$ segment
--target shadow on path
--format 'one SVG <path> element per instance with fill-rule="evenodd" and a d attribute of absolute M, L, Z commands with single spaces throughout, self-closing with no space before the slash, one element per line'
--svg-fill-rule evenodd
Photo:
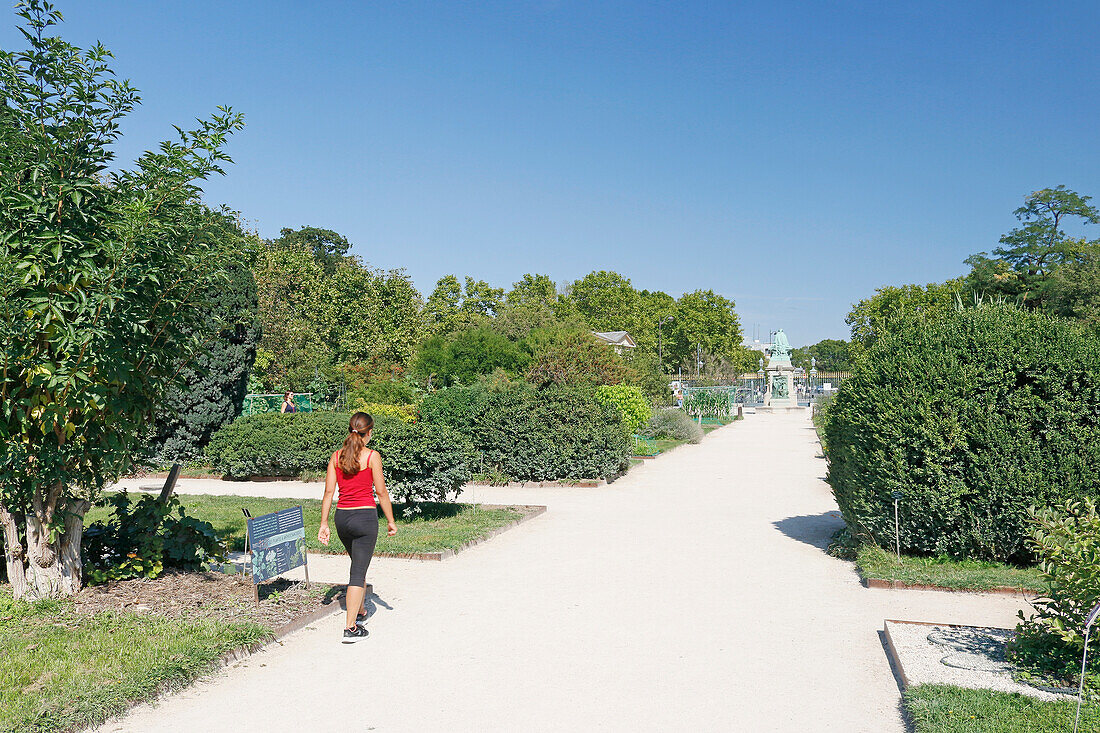
<path fill-rule="evenodd" d="M 834 510 L 821 514 L 789 517 L 772 523 L 778 530 L 792 539 L 811 545 L 825 551 L 832 537 L 844 524 L 839 511 Z"/>

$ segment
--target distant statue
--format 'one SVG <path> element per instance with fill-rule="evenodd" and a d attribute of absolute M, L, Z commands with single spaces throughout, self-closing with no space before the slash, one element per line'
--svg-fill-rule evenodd
<path fill-rule="evenodd" d="M 790 361 L 791 346 L 782 328 L 775 333 L 773 345 L 771 351 L 770 360 L 774 362 L 779 361 Z"/>

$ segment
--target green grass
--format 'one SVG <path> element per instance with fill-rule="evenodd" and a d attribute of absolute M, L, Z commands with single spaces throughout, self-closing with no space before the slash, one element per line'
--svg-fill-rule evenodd
<path fill-rule="evenodd" d="M 1047 702 L 1017 694 L 937 685 L 919 685 L 905 692 L 905 705 L 913 721 L 915 733 L 1064 733 L 1072 730 L 1076 708 L 1076 701 Z M 1080 731 L 1100 731 L 1100 706 L 1086 704 L 1082 709 Z"/>
<path fill-rule="evenodd" d="M 686 443 L 686 441 L 673 439 L 653 439 L 660 453 L 664 453 Z"/>
<path fill-rule="evenodd" d="M 463 545 L 521 517 L 522 512 L 512 509 L 489 509 L 467 504 L 447 504 L 427 502 L 420 504 L 421 514 L 411 519 L 402 518 L 402 506 L 394 507 L 399 531 L 395 537 L 386 536 L 383 516 L 376 553 L 406 554 L 460 549 Z M 210 522 L 221 537 L 228 539 L 230 550 L 244 550 L 247 523 L 241 509 L 246 508 L 256 516 L 299 505 L 303 506 L 306 528 L 306 540 L 308 551 L 343 554 L 344 548 L 336 535 L 334 522 L 330 521 L 332 536 L 328 547 L 316 540 L 320 521 L 321 499 L 277 499 L 233 496 L 179 495 L 180 501 L 188 515 Z M 87 515 L 88 522 L 108 518 L 108 509 L 95 507 Z"/>
<path fill-rule="evenodd" d="M 917 557 L 902 555 L 900 565 L 895 554 L 873 545 L 865 545 L 859 548 L 856 562 L 860 577 L 899 581 L 910 584 L 929 585 L 959 590 L 987 591 L 999 587 L 1017 588 L 1028 592 L 1041 593 L 1044 589 L 1039 571 L 1035 568 L 1019 567 L 998 563 L 973 560 L 954 560 L 946 558 Z"/>
<path fill-rule="evenodd" d="M 269 638 L 272 633 L 257 624 L 206 620 L 168 620 L 160 616 L 107 612 L 89 616 L 74 616 L 67 602 L 47 601 L 32 605 L 13 601 L 8 587 L 0 587 L 0 730 L 4 733 L 30 733 L 77 730 L 94 725 L 163 690 L 182 687 L 210 668 L 222 653 Z"/>

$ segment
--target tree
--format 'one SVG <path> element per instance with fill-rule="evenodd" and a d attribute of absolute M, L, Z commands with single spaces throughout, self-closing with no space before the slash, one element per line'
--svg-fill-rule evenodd
<path fill-rule="evenodd" d="M 855 361 L 896 324 L 913 317 L 932 318 L 954 311 L 961 293 L 967 288 L 962 277 L 941 284 L 890 286 L 879 288 L 872 297 L 864 299 L 854 305 L 846 320 L 851 329 L 850 360 Z"/>
<path fill-rule="evenodd" d="M 552 279 L 546 275 L 525 274 L 521 280 L 513 284 L 512 290 L 508 292 L 506 299 L 507 305 L 514 306 L 535 304 L 548 306 L 552 306 L 558 299 L 557 289 Z"/>
<path fill-rule="evenodd" d="M 385 272 L 371 267 L 355 256 L 342 257 L 331 274 L 326 274 L 309 249 L 301 243 L 262 250 L 255 266 L 263 336 L 257 356 L 257 366 L 267 389 L 303 389 L 320 375 L 334 378 L 339 364 L 381 362 L 406 365 L 424 332 L 421 297 L 402 269 Z"/>
<path fill-rule="evenodd" d="M 1047 307 L 1056 314 L 1080 320 L 1094 326 L 1100 326 L 1100 247 L 1093 246 L 1079 261 L 1064 265 L 1056 270 L 1051 278 L 1046 291 L 1049 301 Z"/>
<path fill-rule="evenodd" d="M 286 228 L 280 229 L 280 237 L 268 243 L 270 247 L 277 248 L 287 248 L 292 249 L 303 248 L 310 252 L 315 260 L 327 274 L 333 274 L 350 249 L 350 242 L 342 235 L 331 230 L 305 226 L 297 230 Z"/>
<path fill-rule="evenodd" d="M 0 374 L 0 512 L 7 571 L 15 596 L 33 599 L 75 593 L 81 586 L 80 546 L 85 512 L 98 491 L 121 474 L 144 426 L 151 420 L 167 389 L 196 350 L 209 307 L 205 297 L 241 255 L 215 236 L 220 223 L 200 206 L 197 182 L 219 172 L 228 158 L 222 149 L 229 134 L 242 126 L 241 116 L 226 109 L 141 157 L 132 170 L 108 172 L 121 120 L 140 101 L 132 85 L 114 78 L 108 65 L 110 53 L 99 44 L 85 51 L 46 33 L 62 16 L 43 0 L 28 0 L 16 7 L 29 48 L 20 52 L 0 51 L 0 252 L 0 340 L 4 345 Z"/>
<path fill-rule="evenodd" d="M 630 331 L 635 325 L 639 296 L 628 279 L 617 273 L 606 271 L 591 272 L 580 280 L 573 283 L 570 289 L 569 298 L 576 310 L 585 320 L 592 330 L 602 332 L 621 330 Z"/>
<path fill-rule="evenodd" d="M 537 344 L 526 374 L 527 381 L 538 387 L 546 387 L 554 385 L 574 387 L 594 387 L 602 385 L 616 385 L 628 380 L 632 374 L 622 359 L 614 350 L 585 330 L 571 330 L 563 332 L 536 332 L 531 340 Z"/>
<path fill-rule="evenodd" d="M 812 359 L 816 359 L 816 368 L 820 371 L 849 371 L 851 367 L 849 356 L 849 345 L 847 341 L 834 339 L 825 339 L 815 344 L 792 350 L 791 359 L 794 365 L 809 370 L 813 364 Z"/>
<path fill-rule="evenodd" d="M 193 361 L 180 371 L 181 386 L 169 390 L 165 407 L 157 417 L 155 448 L 159 460 L 166 463 L 187 461 L 196 458 L 215 432 L 239 415 L 246 395 L 249 374 L 255 360 L 259 331 L 256 284 L 250 268 L 241 263 L 229 268 L 227 281 L 206 295 L 210 306 L 201 336 L 206 344 Z M 226 221 L 226 246 L 242 245 L 246 238 L 232 221 Z"/>
<path fill-rule="evenodd" d="M 528 358 L 516 344 L 486 326 L 479 326 L 448 335 L 438 334 L 427 339 L 421 346 L 414 363 L 414 370 L 437 386 L 447 386 L 457 384 L 473 384 L 481 375 L 488 375 L 499 369 L 511 374 L 521 372 L 526 365 Z"/>
<path fill-rule="evenodd" d="M 732 301 L 709 290 L 699 290 L 684 294 L 676 303 L 675 319 L 670 325 L 671 337 L 664 348 L 675 362 L 694 362 L 697 347 L 708 354 L 739 364 L 746 359 L 740 352 L 745 349 L 741 344 L 743 337 L 739 320 Z"/>
<path fill-rule="evenodd" d="M 1100 223 L 1100 211 L 1088 203 L 1092 199 L 1060 186 L 1031 193 L 1014 213 L 1022 224 L 1000 238 L 1001 246 L 993 250 L 992 259 L 983 251 L 965 260 L 973 268 L 968 278 L 970 287 L 976 291 L 1018 299 L 1027 307 L 1043 307 L 1049 299 L 1046 292 L 1051 273 L 1062 265 L 1078 261 L 1090 243 L 1084 238 L 1070 236 L 1062 228 L 1066 220 L 1075 219 L 1086 225 Z"/>

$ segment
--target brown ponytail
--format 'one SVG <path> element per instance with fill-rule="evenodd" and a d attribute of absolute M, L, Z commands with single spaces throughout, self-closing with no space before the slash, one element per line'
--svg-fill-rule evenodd
<path fill-rule="evenodd" d="M 373 425 L 373 418 L 369 414 L 362 412 L 356 412 L 349 421 L 349 432 L 340 451 L 338 462 L 341 470 L 346 477 L 355 476 L 360 470 L 359 456 L 366 444 L 366 438 Z"/>

